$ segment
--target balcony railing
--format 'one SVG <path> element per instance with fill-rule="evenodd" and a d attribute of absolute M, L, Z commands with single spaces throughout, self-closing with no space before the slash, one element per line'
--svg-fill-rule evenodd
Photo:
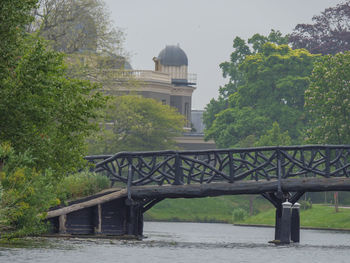
<path fill-rule="evenodd" d="M 148 70 L 123 70 L 125 71 L 117 70 L 109 70 L 108 73 L 113 73 L 114 78 L 126 79 L 130 79 L 134 78 L 141 81 L 156 81 L 160 82 L 171 83 L 171 77 L 166 73 Z"/>

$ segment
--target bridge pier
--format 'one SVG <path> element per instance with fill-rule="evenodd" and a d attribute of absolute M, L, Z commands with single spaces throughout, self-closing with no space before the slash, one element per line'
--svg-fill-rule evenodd
<path fill-rule="evenodd" d="M 127 234 L 133 236 L 142 237 L 143 233 L 143 208 L 142 203 L 133 200 L 127 199 L 126 198 L 125 203 L 128 207 L 128 211 L 126 219 L 127 223 Z"/>
<path fill-rule="evenodd" d="M 294 203 L 293 207 L 292 205 L 291 223 L 291 240 L 294 242 L 300 242 L 300 204 L 298 203 Z"/>
<path fill-rule="evenodd" d="M 276 210 L 275 215 L 275 234 L 274 241 L 270 241 L 273 243 L 280 244 L 289 244 L 291 241 L 296 242 L 300 242 L 300 215 L 299 210 L 300 204 L 296 203 L 299 199 L 305 192 L 298 192 L 291 196 L 290 193 L 277 193 L 265 193 L 261 195 L 275 206 Z M 290 202 L 289 204 L 288 199 Z"/>

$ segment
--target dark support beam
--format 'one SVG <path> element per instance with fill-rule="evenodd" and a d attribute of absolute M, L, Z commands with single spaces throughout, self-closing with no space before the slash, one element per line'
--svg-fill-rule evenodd
<path fill-rule="evenodd" d="M 299 191 L 301 192 L 296 192 L 289 200 L 292 204 L 296 203 L 304 194 L 305 192 L 303 191 Z"/>
<path fill-rule="evenodd" d="M 155 205 L 161 201 L 165 199 L 163 198 L 157 198 L 153 200 L 144 205 L 142 211 L 144 213 L 150 209 Z"/>
<path fill-rule="evenodd" d="M 280 240 L 281 233 L 281 229 L 282 213 L 282 206 L 276 208 L 275 217 L 275 238 L 273 239 L 277 240 Z"/>
<path fill-rule="evenodd" d="M 130 235 L 134 235 L 135 229 L 135 213 L 133 205 L 130 205 L 129 208 L 129 213 L 127 219 L 127 234 Z"/>
<path fill-rule="evenodd" d="M 294 203 L 293 207 L 292 205 L 291 220 L 291 240 L 294 242 L 300 242 L 300 204 L 298 203 Z"/>
<path fill-rule="evenodd" d="M 142 207 L 141 205 L 137 211 L 138 213 L 137 230 L 137 235 L 138 237 L 142 237 L 143 235 L 143 227 L 144 223 L 143 214 Z"/>
<path fill-rule="evenodd" d="M 282 204 L 282 211 L 281 226 L 281 230 L 280 239 L 279 239 L 282 244 L 288 244 L 290 243 L 291 229 L 291 208 L 292 204 L 291 203 L 287 201 Z"/>
<path fill-rule="evenodd" d="M 142 236 L 143 230 L 143 208 L 142 204 L 138 201 L 126 199 L 124 203 L 128 206 L 127 221 L 127 234 L 129 235 L 138 236 Z"/>
<path fill-rule="evenodd" d="M 66 215 L 60 215 L 59 218 L 59 233 L 61 234 L 65 234 L 67 231 L 66 225 L 67 217 Z"/>
<path fill-rule="evenodd" d="M 101 204 L 98 204 L 95 209 L 95 211 L 96 215 L 95 213 L 94 223 L 95 227 L 94 228 L 94 233 L 97 234 L 101 234 L 102 232 L 102 211 Z"/>
<path fill-rule="evenodd" d="M 283 198 L 282 199 L 280 194 L 274 192 L 271 192 L 267 193 L 263 193 L 262 196 L 266 199 L 272 204 L 273 204 L 276 209 L 275 216 L 275 240 L 280 240 L 281 235 L 281 231 L 282 213 L 282 203 L 284 199 Z"/>

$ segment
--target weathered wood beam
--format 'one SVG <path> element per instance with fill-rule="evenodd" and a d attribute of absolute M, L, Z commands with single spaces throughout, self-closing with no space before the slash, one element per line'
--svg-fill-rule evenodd
<path fill-rule="evenodd" d="M 110 193 L 98 198 L 83 202 L 75 204 L 55 210 L 47 212 L 47 216 L 46 217 L 47 219 L 63 215 L 86 208 L 100 204 L 116 199 L 124 197 L 127 195 L 127 191 L 128 190 L 124 189 L 117 192 Z"/>
<path fill-rule="evenodd" d="M 66 228 L 66 223 L 67 219 L 65 213 L 64 215 L 60 215 L 59 218 L 59 233 L 61 234 L 65 234 L 67 229 Z"/>
<path fill-rule="evenodd" d="M 96 224 L 94 229 L 94 233 L 97 234 L 101 234 L 102 232 L 102 211 L 101 204 L 98 204 L 97 207 L 97 222 L 95 222 Z"/>
<path fill-rule="evenodd" d="M 250 194 L 260 194 L 268 192 L 276 192 L 278 184 L 277 180 L 263 181 L 258 181 L 251 180 L 247 181 L 242 181 L 231 183 L 219 183 L 201 184 L 179 185 L 148 186 L 136 187 L 131 187 L 131 194 L 133 198 L 188 198 L 214 196 L 227 195 Z M 333 191 L 350 191 L 350 178 L 294 178 L 292 179 L 285 179 L 281 180 L 282 191 L 291 192 L 310 192 Z"/>

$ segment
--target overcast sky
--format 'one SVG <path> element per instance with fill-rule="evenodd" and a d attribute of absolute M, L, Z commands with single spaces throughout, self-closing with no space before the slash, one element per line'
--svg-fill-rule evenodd
<path fill-rule="evenodd" d="M 273 29 L 280 30 L 283 34 L 290 33 L 298 23 L 310 23 L 313 15 L 318 14 L 326 8 L 345 1 L 343 0 L 105 0 L 108 9 L 115 24 L 126 33 L 125 50 L 131 54 L 130 61 L 134 69 L 154 69 L 153 57 L 158 56 L 159 52 L 167 45 L 180 45 L 187 55 L 189 63 L 189 73 L 197 73 L 197 87 L 192 98 L 192 109 L 203 109 L 210 99 L 218 97 L 218 88 L 228 82 L 222 76 L 219 64 L 228 60 L 231 53 L 233 40 L 236 35 L 246 39 L 256 33 L 266 35 Z"/>

